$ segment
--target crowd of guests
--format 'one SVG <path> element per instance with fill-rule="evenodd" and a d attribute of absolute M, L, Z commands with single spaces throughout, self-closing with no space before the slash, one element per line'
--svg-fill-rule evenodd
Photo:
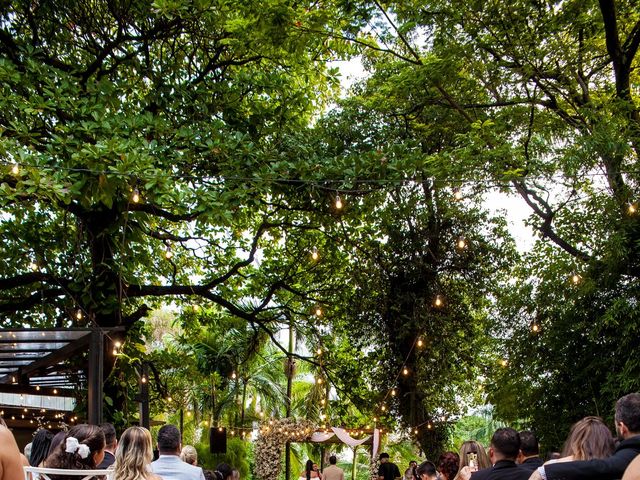
<path fill-rule="evenodd" d="M 640 480 L 640 394 L 632 393 L 617 400 L 615 411 L 615 426 L 618 442 L 613 436 L 606 424 L 599 417 L 589 416 L 575 423 L 571 428 L 562 452 L 551 452 L 546 460 L 541 457 L 537 438 L 533 432 L 527 431 L 518 432 L 511 428 L 500 428 L 493 434 L 488 451 L 476 441 L 463 442 L 459 452 L 445 452 L 434 462 L 426 461 L 418 465 L 413 460 L 402 478 L 397 466 L 389 461 L 389 456 L 385 453 L 381 454 L 378 480 L 617 480 Z"/>
<path fill-rule="evenodd" d="M 378 480 L 617 480 L 640 480 L 640 393 L 633 393 L 618 399 L 615 409 L 615 427 L 618 438 L 617 443 L 609 429 L 599 417 L 589 416 L 577 422 L 572 426 L 562 452 L 553 455 L 545 462 L 540 455 L 538 441 L 534 433 L 529 431 L 518 432 L 511 428 L 500 428 L 493 434 L 488 451 L 477 441 L 465 441 L 458 452 L 445 452 L 435 461 L 411 462 L 403 475 L 385 452 L 380 455 Z M 26 452 L 29 458 L 19 452 L 15 438 L 0 420 L 0 480 L 23 480 L 23 465 L 70 470 L 112 469 L 114 480 L 239 480 L 239 473 L 226 464 L 219 464 L 214 471 L 204 470 L 197 464 L 197 451 L 191 446 L 182 447 L 180 431 L 174 425 L 165 425 L 157 432 L 158 458 L 154 461 L 151 434 L 147 429 L 135 426 L 126 429 L 118 441 L 113 426 L 78 425 L 54 436 L 46 430 L 38 430 Z M 329 466 L 322 473 L 310 459 L 298 480 L 344 480 L 344 472 L 336 466 L 336 456 L 331 456 Z M 56 480 L 76 480 L 73 476 L 57 475 Z"/>
<path fill-rule="evenodd" d="M 60 432 L 55 436 L 44 428 L 35 433 L 32 443 L 25 448 L 28 458 L 19 452 L 15 439 L 5 425 L 0 425 L 0 480 L 24 480 L 23 467 L 30 466 L 68 470 L 111 470 L 111 477 L 115 480 L 240 480 L 239 471 L 224 463 L 219 464 L 215 470 L 203 470 L 197 463 L 197 452 L 193 446 L 181 446 L 181 433 L 174 425 L 165 425 L 160 428 L 157 439 L 158 455 L 155 461 L 151 434 L 146 428 L 135 426 L 126 429 L 118 440 L 113 425 L 105 424 L 100 426 L 84 424 L 74 426 L 65 432 Z M 55 474 L 56 480 L 76 480 L 81 477 L 71 475 Z"/>

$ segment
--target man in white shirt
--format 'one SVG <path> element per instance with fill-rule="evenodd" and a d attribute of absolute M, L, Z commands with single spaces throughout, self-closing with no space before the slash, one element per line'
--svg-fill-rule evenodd
<path fill-rule="evenodd" d="M 181 442 L 181 434 L 177 427 L 170 425 L 165 425 L 159 429 L 157 442 L 159 453 L 159 459 L 151 463 L 151 471 L 165 480 L 205 480 L 202 468 L 191 465 L 181 460 L 180 455 L 182 447 Z"/>

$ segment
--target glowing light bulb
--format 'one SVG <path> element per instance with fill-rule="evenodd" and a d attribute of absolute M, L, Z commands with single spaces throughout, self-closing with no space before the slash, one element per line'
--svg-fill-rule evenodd
<path fill-rule="evenodd" d="M 341 210 L 343 207 L 343 203 L 339 195 L 336 196 L 335 205 L 336 209 Z"/>
<path fill-rule="evenodd" d="M 167 396 L 167 401 L 170 402 L 172 402 L 172 398 L 170 395 L 168 398 Z"/>
<path fill-rule="evenodd" d="M 397 390 L 393 389 L 391 391 L 391 396 L 395 396 L 396 395 L 396 391 Z"/>
<path fill-rule="evenodd" d="M 32 261 L 31 263 L 30 261 L 29 268 L 33 271 L 37 271 L 38 269 L 38 264 L 36 262 Z"/>
<path fill-rule="evenodd" d="M 122 345 L 120 341 L 115 341 L 114 344 L 115 348 L 120 348 Z"/>
<path fill-rule="evenodd" d="M 317 354 L 320 355 L 322 354 L 322 349 L 320 348 L 317 349 Z"/>
<path fill-rule="evenodd" d="M 628 206 L 628 213 L 631 214 L 631 215 L 636 213 L 637 211 L 637 207 L 632 203 L 631 202 Z"/>
<path fill-rule="evenodd" d="M 325 399 L 321 399 L 321 405 L 325 405 L 326 402 Z"/>
<path fill-rule="evenodd" d="M 443 301 L 440 295 L 437 295 L 434 301 L 434 305 L 437 307 L 441 307 L 443 305 Z"/>
<path fill-rule="evenodd" d="M 404 367 L 402 372 L 405 376 L 409 374 L 409 372 L 408 368 Z"/>
<path fill-rule="evenodd" d="M 83 314 L 81 309 L 78 309 L 76 312 L 75 316 L 77 320 L 81 320 L 83 318 Z"/>
<path fill-rule="evenodd" d="M 112 352 L 112 353 L 114 356 L 118 355 L 118 350 L 114 348 Z"/>
<path fill-rule="evenodd" d="M 54 389 L 53 392 L 54 395 L 58 393 L 58 390 L 56 389 Z"/>
<path fill-rule="evenodd" d="M 582 278 L 579 274 L 574 274 L 571 276 L 571 280 L 574 285 L 575 285 L 579 284 Z"/>
<path fill-rule="evenodd" d="M 134 188 L 133 193 L 131 199 L 133 203 L 139 203 L 141 198 L 140 195 L 139 190 L 136 188 Z"/>
<path fill-rule="evenodd" d="M 318 317 L 322 316 L 322 309 L 319 307 L 318 306 L 315 310 L 315 315 Z"/>
<path fill-rule="evenodd" d="M 508 361 L 506 359 L 502 359 L 500 362 L 500 363 L 502 367 L 506 367 L 508 365 Z"/>
<path fill-rule="evenodd" d="M 458 201 L 462 200 L 463 196 L 463 195 L 460 189 L 458 188 L 454 188 L 453 193 L 454 191 L 454 198 L 457 202 Z"/>
<path fill-rule="evenodd" d="M 463 237 L 459 237 L 456 243 L 457 248 L 461 250 L 465 249 L 467 245 L 466 239 Z"/>
<path fill-rule="evenodd" d="M 428 429 L 431 429 L 432 427 L 432 426 L 430 422 L 427 426 Z"/>
<path fill-rule="evenodd" d="M 536 322 L 534 322 L 531 327 L 532 331 L 535 333 L 539 332 L 540 328 L 538 323 Z"/>
<path fill-rule="evenodd" d="M 422 339 L 418 339 L 417 344 L 418 347 L 422 347 L 424 344 L 423 340 Z"/>
<path fill-rule="evenodd" d="M 383 405 L 382 404 L 381 409 L 383 412 L 386 411 L 386 407 L 387 406 Z"/>
<path fill-rule="evenodd" d="M 165 251 L 164 255 L 167 260 L 171 259 L 173 255 L 170 245 L 167 245 Z"/>
<path fill-rule="evenodd" d="M 14 175 L 18 175 L 20 171 L 20 168 L 18 164 L 15 163 L 12 165 L 11 172 Z"/>
<path fill-rule="evenodd" d="M 414 431 L 414 434 L 418 435 L 416 434 L 418 434 L 418 430 L 416 428 Z"/>
<path fill-rule="evenodd" d="M 142 376 L 141 379 L 141 381 L 143 384 L 147 382 L 147 380 L 146 376 Z"/>
<path fill-rule="evenodd" d="M 236 373 L 235 372 L 234 370 L 231 375 L 231 376 L 232 379 L 236 379 L 237 377 Z"/>
<path fill-rule="evenodd" d="M 314 261 L 317 261 L 319 257 L 319 254 L 316 247 L 314 247 L 312 251 L 311 256 Z"/>
<path fill-rule="evenodd" d="M 317 384 L 322 384 L 323 382 L 322 378 L 320 377 L 318 377 L 316 381 Z"/>

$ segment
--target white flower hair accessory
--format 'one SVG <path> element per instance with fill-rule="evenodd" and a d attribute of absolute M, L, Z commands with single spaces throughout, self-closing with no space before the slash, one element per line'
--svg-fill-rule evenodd
<path fill-rule="evenodd" d="M 77 453 L 82 459 L 86 459 L 90 453 L 90 449 L 88 445 L 77 442 L 79 441 L 74 437 L 68 437 L 66 441 L 66 447 L 65 451 L 68 453 Z"/>

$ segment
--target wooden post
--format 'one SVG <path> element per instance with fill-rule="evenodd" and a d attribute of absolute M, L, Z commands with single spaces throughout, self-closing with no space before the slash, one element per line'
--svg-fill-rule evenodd
<path fill-rule="evenodd" d="M 103 422 L 103 373 L 104 351 L 104 340 L 102 331 L 99 329 L 94 329 L 90 334 L 90 340 L 88 364 L 88 424 L 99 425 Z"/>

